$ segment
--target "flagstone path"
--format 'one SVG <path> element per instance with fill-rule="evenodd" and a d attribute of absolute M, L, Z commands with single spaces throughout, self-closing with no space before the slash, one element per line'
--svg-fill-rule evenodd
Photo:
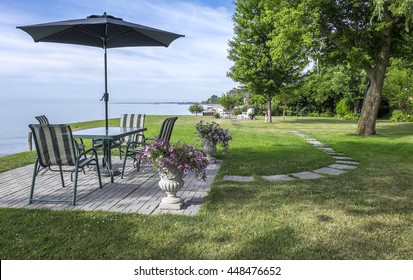
<path fill-rule="evenodd" d="M 316 179 L 321 178 L 327 176 L 336 176 L 345 173 L 350 170 L 356 169 L 358 167 L 359 163 L 355 161 L 350 157 L 344 155 L 343 153 L 337 152 L 332 148 L 325 145 L 319 141 L 304 134 L 300 132 L 294 130 L 290 130 L 290 132 L 296 135 L 296 136 L 304 138 L 308 143 L 321 150 L 327 154 L 332 156 L 336 160 L 335 163 L 325 167 L 310 171 L 293 173 L 289 174 L 282 175 L 278 175 L 262 176 L 265 180 L 270 181 L 292 181 L 298 179 Z M 255 179 L 251 176 L 237 176 L 225 175 L 223 178 L 224 181 L 251 182 Z"/>

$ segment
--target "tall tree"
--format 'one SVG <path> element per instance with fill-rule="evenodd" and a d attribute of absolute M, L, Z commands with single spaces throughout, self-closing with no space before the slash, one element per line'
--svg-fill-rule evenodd
<path fill-rule="evenodd" d="M 227 93 L 227 94 L 222 96 L 220 99 L 220 103 L 224 108 L 228 110 L 232 110 L 237 104 L 237 100 L 236 96 L 232 95 Z"/>
<path fill-rule="evenodd" d="M 274 48 L 281 42 L 277 38 L 284 39 L 277 34 L 283 30 L 279 26 L 280 19 L 285 19 L 285 16 L 281 12 L 285 6 L 289 5 L 289 1 L 275 0 L 270 0 L 266 1 L 258 0 L 237 0 L 235 3 L 235 12 L 233 17 L 234 25 L 234 37 L 229 43 L 228 58 L 234 62 L 228 74 L 232 79 L 241 83 L 253 94 L 263 95 L 267 101 L 267 108 L 268 122 L 272 122 L 271 113 L 271 106 L 273 95 L 280 93 L 281 89 L 296 79 L 302 69 L 300 66 L 304 65 L 302 55 L 297 55 L 296 50 L 303 48 L 299 46 L 299 37 L 297 37 L 297 43 L 293 46 L 285 46 L 285 52 L 281 52 L 280 49 Z M 276 10 L 280 12 L 278 18 L 274 13 Z"/>
<path fill-rule="evenodd" d="M 195 112 L 196 116 L 198 113 L 202 113 L 204 110 L 203 106 L 198 103 L 196 103 L 192 104 L 189 108 L 189 110 L 193 115 Z"/>
<path fill-rule="evenodd" d="M 356 133 L 358 135 L 372 135 L 376 133 L 376 120 L 382 97 L 383 84 L 390 57 L 412 57 L 413 51 L 412 21 L 413 15 L 413 2 L 409 0 L 303 0 L 311 10 L 318 11 L 318 22 L 321 35 L 327 40 L 321 41 L 320 55 L 328 56 L 347 61 L 363 69 L 366 73 L 369 80 Z"/>

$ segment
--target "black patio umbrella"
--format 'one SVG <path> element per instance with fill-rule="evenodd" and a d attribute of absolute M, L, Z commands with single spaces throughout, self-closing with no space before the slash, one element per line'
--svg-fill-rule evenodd
<path fill-rule="evenodd" d="M 113 17 L 105 13 L 101 16 L 93 15 L 83 19 L 71 20 L 16 27 L 28 33 L 33 38 L 35 42 L 48 42 L 74 44 L 104 48 L 105 89 L 105 92 L 101 100 L 105 101 L 105 111 L 106 129 L 108 129 L 108 105 L 109 97 L 107 85 L 107 48 L 147 46 L 161 46 L 168 47 L 172 41 L 180 37 L 184 37 L 184 35 L 177 34 L 145 26 L 124 21 L 120 18 Z"/>

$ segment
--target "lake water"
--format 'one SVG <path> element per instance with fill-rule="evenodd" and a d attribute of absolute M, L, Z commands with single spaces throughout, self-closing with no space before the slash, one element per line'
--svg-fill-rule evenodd
<path fill-rule="evenodd" d="M 39 102 L 40 101 L 19 101 L 3 100 L 0 105 L 0 156 L 28 151 L 28 133 L 30 130 L 27 124 L 37 123 L 35 116 L 40 115 L 46 115 L 51 123 L 69 123 L 105 119 L 104 103 L 98 101 L 76 102 L 71 100 Z M 150 115 L 190 115 L 189 108 L 190 104 L 172 104 L 168 103 L 156 104 L 150 103 L 146 104 L 126 103 L 109 103 L 109 118 L 117 118 L 123 113 L 138 113 Z"/>

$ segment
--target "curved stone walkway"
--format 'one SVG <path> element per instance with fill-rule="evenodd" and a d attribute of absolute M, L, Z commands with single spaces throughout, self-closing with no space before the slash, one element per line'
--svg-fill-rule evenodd
<path fill-rule="evenodd" d="M 319 141 L 308 136 L 304 134 L 294 130 L 288 131 L 298 136 L 304 138 L 308 143 L 321 150 L 335 159 L 335 163 L 325 167 L 310 171 L 301 172 L 282 175 L 278 175 L 262 176 L 265 180 L 272 181 L 292 181 L 298 179 L 316 179 L 321 178 L 325 176 L 335 176 L 340 175 L 347 172 L 348 170 L 352 170 L 357 168 L 359 163 L 355 161 L 350 157 L 346 156 L 342 153 L 336 152 L 332 148 L 325 145 Z M 251 176 L 237 176 L 225 175 L 223 178 L 224 181 L 251 182 L 255 179 Z"/>

